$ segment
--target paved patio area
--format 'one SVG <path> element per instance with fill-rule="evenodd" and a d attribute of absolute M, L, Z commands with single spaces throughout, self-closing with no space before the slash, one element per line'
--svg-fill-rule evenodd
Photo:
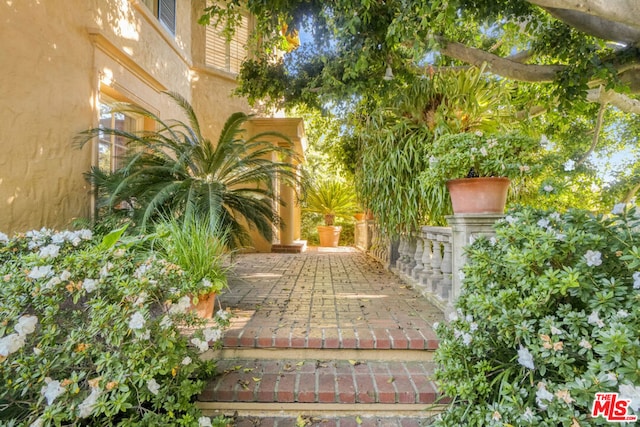
<path fill-rule="evenodd" d="M 333 249 L 313 247 L 303 254 L 242 254 L 237 257 L 233 273 L 229 279 L 229 288 L 218 298 L 222 308 L 230 308 L 234 314 L 232 324 L 224 338 L 224 347 L 285 348 L 424 349 L 437 348 L 437 341 L 431 325 L 443 319 L 442 313 L 417 292 L 369 257 L 354 248 L 342 247 Z"/>

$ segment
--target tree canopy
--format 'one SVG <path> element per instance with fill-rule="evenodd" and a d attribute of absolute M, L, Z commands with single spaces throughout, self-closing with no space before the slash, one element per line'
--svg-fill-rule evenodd
<path fill-rule="evenodd" d="M 393 84 L 383 78 L 393 75 L 397 85 L 411 76 L 432 74 L 442 67 L 459 67 L 486 64 L 486 70 L 498 76 L 519 82 L 548 84 L 551 98 L 555 103 L 581 99 L 614 105 L 626 112 L 640 113 L 640 102 L 634 96 L 640 92 L 640 19 L 640 4 L 635 0 L 584 0 L 580 2 L 565 0 L 441 0 L 421 1 L 399 0 L 336 0 L 329 2 L 318 0 L 226 0 L 205 9 L 201 22 L 225 25 L 228 32 L 233 32 L 240 13 L 247 10 L 256 18 L 255 34 L 261 48 L 253 59 L 245 63 L 241 90 L 253 97 L 287 101 L 309 101 L 321 96 L 343 96 L 379 90 Z M 312 49 L 304 49 L 279 57 L 274 47 L 285 48 L 297 30 L 305 29 L 313 35 L 315 43 Z"/>

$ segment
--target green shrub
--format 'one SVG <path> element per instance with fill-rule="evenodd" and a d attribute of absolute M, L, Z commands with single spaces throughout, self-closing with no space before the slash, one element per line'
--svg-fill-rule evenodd
<path fill-rule="evenodd" d="M 222 328 L 227 322 L 227 312 L 219 312 L 214 325 L 205 328 L 204 322 L 189 311 L 191 301 L 183 291 L 193 285 L 179 266 L 136 249 L 135 242 L 124 243 L 121 239 L 122 230 L 109 234 L 100 242 L 94 240 L 89 230 L 56 232 L 44 229 L 11 238 L 0 233 L 0 416 L 5 425 L 31 426 L 70 425 L 156 426 L 161 425 L 198 426 L 212 423 L 195 407 L 194 398 L 203 388 L 202 378 L 212 375 L 215 367 L 213 362 L 200 360 L 199 355 L 220 339 Z"/>
<path fill-rule="evenodd" d="M 496 238 L 479 238 L 468 248 L 469 263 L 464 269 L 464 288 L 450 322 L 436 327 L 441 341 L 436 355 L 438 365 L 436 379 L 442 391 L 455 399 L 453 404 L 437 421 L 437 426 L 586 426 L 607 424 L 603 417 L 590 417 L 596 392 L 615 392 L 631 400 L 630 409 L 640 415 L 640 224 L 640 214 L 635 207 L 615 206 L 613 216 L 594 216 L 584 211 L 573 210 L 565 214 L 522 208 L 509 212 L 505 220 L 496 225 Z"/>

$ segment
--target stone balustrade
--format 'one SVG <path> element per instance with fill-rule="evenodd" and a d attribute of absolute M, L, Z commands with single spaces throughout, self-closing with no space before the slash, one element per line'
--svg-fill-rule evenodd
<path fill-rule="evenodd" d="M 417 232 L 401 236 L 394 242 L 381 231 L 374 221 L 361 221 L 356 224 L 356 246 L 370 255 L 412 285 L 441 309 L 446 312 L 452 311 L 456 300 L 460 294 L 461 286 L 460 272 L 466 261 L 464 248 L 479 236 L 490 236 L 494 234 L 493 224 L 504 216 L 497 214 L 457 214 L 446 218 L 451 227 L 424 226 Z"/>

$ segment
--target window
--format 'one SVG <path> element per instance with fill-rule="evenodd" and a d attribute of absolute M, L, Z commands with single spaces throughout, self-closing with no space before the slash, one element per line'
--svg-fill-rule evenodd
<path fill-rule="evenodd" d="M 247 58 L 247 46 L 249 39 L 249 20 L 248 16 L 243 16 L 242 21 L 239 25 L 232 39 L 229 42 L 219 29 L 209 25 L 206 29 L 206 37 L 205 64 L 212 67 L 225 71 L 236 74 L 240 71 L 241 64 Z M 222 22 L 219 27 L 223 26 Z"/>
<path fill-rule="evenodd" d="M 98 165 L 101 170 L 108 171 L 114 171 L 123 166 L 123 159 L 126 152 L 126 142 L 124 138 L 119 136 L 106 134 L 101 132 L 99 136 L 98 145 Z M 132 115 L 113 111 L 113 101 L 102 97 L 100 105 L 100 127 L 115 129 L 131 132 L 141 129 L 142 120 Z"/>
<path fill-rule="evenodd" d="M 168 31 L 175 35 L 176 25 L 176 0 L 143 0 L 143 2 L 158 19 Z"/>

